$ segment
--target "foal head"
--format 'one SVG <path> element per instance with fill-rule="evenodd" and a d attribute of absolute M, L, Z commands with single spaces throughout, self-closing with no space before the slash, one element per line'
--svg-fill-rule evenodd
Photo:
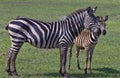
<path fill-rule="evenodd" d="M 106 35 L 106 21 L 108 20 L 108 16 L 104 16 L 106 17 L 104 18 L 101 16 L 97 16 L 97 18 L 100 28 L 102 35 Z"/>

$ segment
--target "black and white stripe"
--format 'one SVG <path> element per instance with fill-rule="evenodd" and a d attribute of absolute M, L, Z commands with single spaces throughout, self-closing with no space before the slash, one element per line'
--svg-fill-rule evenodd
<path fill-rule="evenodd" d="M 98 41 L 98 39 L 101 33 L 104 35 L 106 34 L 106 26 L 105 22 L 108 20 L 108 16 L 105 17 L 105 20 L 103 17 L 99 16 L 97 16 L 97 18 L 100 28 L 101 32 L 92 32 L 88 30 L 83 30 L 74 40 L 73 44 L 69 47 L 68 52 L 69 50 L 69 70 L 70 68 L 72 53 L 72 48 L 74 43 L 76 46 L 76 51 L 77 65 L 78 69 L 80 69 L 79 61 L 79 57 L 78 59 L 79 56 L 79 53 L 80 49 L 84 49 L 85 51 L 86 56 L 85 69 L 85 73 L 87 73 L 87 70 L 90 70 L 91 73 L 91 63 L 93 51 Z"/>
<path fill-rule="evenodd" d="M 94 13 L 96 8 L 95 9 L 90 7 L 87 8 L 82 10 L 79 10 L 69 15 L 68 15 L 66 19 L 62 21 L 49 22 L 45 22 L 28 18 L 17 18 L 11 21 L 6 28 L 8 31 L 10 36 L 11 42 L 12 44 L 8 54 L 7 66 L 6 67 L 8 74 L 18 75 L 17 74 L 16 69 L 14 64 L 11 64 L 13 65 L 12 73 L 10 70 L 10 60 L 14 63 L 15 63 L 15 60 L 16 56 L 24 42 L 27 42 L 36 47 L 43 48 L 60 48 L 60 62 L 61 60 L 60 72 L 64 77 L 66 73 L 65 67 L 66 59 L 66 55 L 67 49 L 73 41 L 76 36 L 85 28 L 89 29 L 90 31 L 94 32 L 99 29 L 98 23 L 93 13 Z"/>

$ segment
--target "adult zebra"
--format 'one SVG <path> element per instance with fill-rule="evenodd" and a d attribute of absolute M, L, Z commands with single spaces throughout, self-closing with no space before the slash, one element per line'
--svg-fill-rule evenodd
<path fill-rule="evenodd" d="M 101 34 L 104 35 L 106 35 L 106 23 L 104 23 L 108 20 L 108 16 L 104 16 L 106 17 L 104 18 L 100 16 L 97 16 L 97 18 L 100 28 L 101 32 L 92 32 L 88 30 L 84 30 L 74 39 L 73 44 L 70 44 L 72 45 L 68 48 L 69 58 L 69 68 L 70 70 L 71 62 L 72 52 L 72 48 L 75 43 L 76 47 L 76 60 L 77 58 L 76 62 L 77 60 L 77 65 L 78 69 L 80 69 L 79 58 L 79 53 L 81 49 L 84 49 L 85 53 L 85 60 L 86 58 L 85 65 L 84 70 L 86 75 L 88 70 L 91 74 L 91 63 L 92 59 L 93 51 L 98 42 L 98 39 Z"/>
<path fill-rule="evenodd" d="M 86 28 L 93 32 L 96 32 L 100 30 L 99 27 L 98 22 L 95 16 L 94 15 L 95 10 L 96 12 L 96 7 L 94 8 L 89 7 L 85 9 L 83 9 L 77 10 L 77 11 L 67 16 L 67 17 L 65 20 L 61 21 L 49 22 L 51 23 L 36 20 L 28 18 L 17 18 L 13 20 L 8 24 L 6 28 L 8 31 L 10 36 L 11 42 L 11 46 L 8 53 L 6 66 L 6 70 L 8 74 L 9 75 L 13 75 L 17 76 L 18 75 L 16 70 L 16 66 L 15 63 L 16 57 L 20 49 L 24 42 L 27 42 L 36 47 L 43 48 L 59 48 L 60 50 L 60 74 L 65 77 L 67 78 L 68 77 L 66 71 L 66 58 L 67 50 L 70 45 L 73 41 L 76 36 L 85 28 Z M 12 63 L 12 70 L 10 70 L 10 66 Z"/>

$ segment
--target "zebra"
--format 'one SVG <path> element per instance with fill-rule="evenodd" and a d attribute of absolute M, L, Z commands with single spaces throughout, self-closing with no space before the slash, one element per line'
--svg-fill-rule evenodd
<path fill-rule="evenodd" d="M 82 31 L 74 40 L 73 44 L 70 44 L 72 45 L 68 48 L 69 58 L 69 68 L 67 69 L 70 69 L 71 62 L 72 52 L 72 48 L 75 43 L 76 47 L 76 60 L 77 58 L 76 62 L 77 60 L 77 65 L 78 69 L 80 69 L 79 60 L 79 53 L 80 49 L 84 49 L 86 54 L 86 59 L 84 71 L 85 71 L 85 74 L 87 74 L 87 70 L 88 70 L 90 74 L 91 72 L 91 64 L 93 51 L 98 41 L 98 39 L 100 35 L 100 34 L 105 35 L 106 35 L 106 23 L 104 23 L 108 20 L 108 16 L 104 16 L 106 17 L 104 18 L 100 16 L 95 17 L 97 18 L 98 22 L 100 27 L 101 33 L 99 32 L 95 32 L 95 33 L 85 29 L 85 30 Z"/>
<path fill-rule="evenodd" d="M 69 77 L 67 73 L 66 72 L 66 60 L 68 47 L 69 47 L 75 38 L 82 30 L 86 28 L 92 32 L 96 32 L 100 31 L 99 25 L 97 19 L 94 14 L 97 8 L 98 7 L 90 8 L 92 7 L 88 7 L 84 9 L 82 9 L 76 10 L 76 11 L 68 15 L 66 19 L 62 21 L 46 22 L 29 18 L 25 18 L 19 17 L 10 21 L 6 27 L 6 31 L 7 29 L 11 40 L 11 46 L 8 52 L 6 66 L 6 71 L 8 75 L 17 76 L 18 76 L 18 74 L 16 68 L 16 62 L 15 64 L 16 57 L 19 51 L 23 44 L 23 43 L 27 42 L 36 47 L 41 48 L 45 48 L 43 49 L 50 48 L 59 48 L 60 52 L 60 72 L 59 70 L 60 75 L 67 78 Z"/>

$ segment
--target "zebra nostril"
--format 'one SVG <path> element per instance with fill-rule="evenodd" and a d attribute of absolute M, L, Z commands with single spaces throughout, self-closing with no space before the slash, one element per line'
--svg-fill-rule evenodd
<path fill-rule="evenodd" d="M 103 30 L 103 35 L 106 35 L 107 31 L 106 33 L 106 30 Z"/>
<path fill-rule="evenodd" d="M 102 29 L 98 28 L 98 31 L 101 35 L 101 30 Z"/>

